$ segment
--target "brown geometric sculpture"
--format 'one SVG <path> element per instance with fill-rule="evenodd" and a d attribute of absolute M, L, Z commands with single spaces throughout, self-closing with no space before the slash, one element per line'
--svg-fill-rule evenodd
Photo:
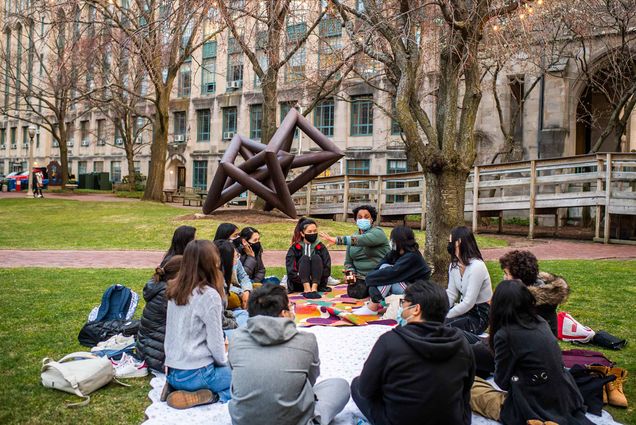
<path fill-rule="evenodd" d="M 309 123 L 307 119 L 292 108 L 287 115 L 267 145 L 243 137 L 237 134 L 231 141 L 221 160 L 208 192 L 207 198 L 203 206 L 203 213 L 209 214 L 246 190 L 250 191 L 266 201 L 265 210 L 277 209 L 292 218 L 297 218 L 296 209 L 291 195 L 297 191 L 345 155 L 335 144 Z M 295 155 L 290 153 L 295 131 L 297 127 L 324 151 Z M 289 170 L 301 167 L 308 167 L 299 175 L 288 183 L 286 180 Z M 234 162 L 239 154 L 245 161 L 237 166 Z"/>

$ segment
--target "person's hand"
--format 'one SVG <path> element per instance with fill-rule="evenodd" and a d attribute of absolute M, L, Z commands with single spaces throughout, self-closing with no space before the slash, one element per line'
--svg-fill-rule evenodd
<path fill-rule="evenodd" d="M 249 299 L 250 293 L 250 291 L 244 291 L 241 295 L 241 305 L 242 309 L 246 310 L 247 308 L 247 304 Z"/>
<path fill-rule="evenodd" d="M 229 342 L 227 336 L 226 336 L 224 342 L 224 346 L 226 354 L 228 352 Z"/>
<path fill-rule="evenodd" d="M 327 242 L 331 245 L 335 244 L 336 242 L 336 238 L 331 236 L 328 234 L 324 232 L 320 232 L 319 234 L 321 239 Z"/>
<path fill-rule="evenodd" d="M 249 256 L 254 257 L 255 255 L 253 250 L 250 244 L 245 240 L 242 241 L 243 249 L 244 253 Z"/>

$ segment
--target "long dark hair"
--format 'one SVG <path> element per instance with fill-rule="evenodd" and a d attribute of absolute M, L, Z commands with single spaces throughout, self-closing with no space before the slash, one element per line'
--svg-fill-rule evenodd
<path fill-rule="evenodd" d="M 260 234 L 260 233 L 256 228 L 247 226 L 249 227 L 247 227 L 243 228 L 240 233 L 240 237 L 244 239 L 245 241 L 249 241 L 249 240 L 255 232 L 256 233 Z"/>
<path fill-rule="evenodd" d="M 413 231 L 410 227 L 404 226 L 395 226 L 391 232 L 390 237 L 394 244 L 394 250 L 399 253 L 400 251 L 409 252 L 419 252 L 419 246 L 416 241 L 415 236 Z"/>
<path fill-rule="evenodd" d="M 211 242 L 207 240 L 192 240 L 185 248 L 182 260 L 181 268 L 175 279 L 169 281 L 166 290 L 166 299 L 173 300 L 178 305 L 187 305 L 192 293 L 197 288 L 200 294 L 206 286 L 214 288 L 219 294 L 225 305 L 226 299 L 220 265 L 219 252 L 216 246 Z"/>
<path fill-rule="evenodd" d="M 536 303 L 535 298 L 525 285 L 519 280 L 503 280 L 497 287 L 492 298 L 490 308 L 490 331 L 489 342 L 490 346 L 494 351 L 494 338 L 496 333 L 503 327 L 513 325 L 519 325 L 524 327 L 528 327 L 533 323 L 538 322 L 535 305 Z"/>
<path fill-rule="evenodd" d="M 221 240 L 228 240 L 233 233 L 238 229 L 238 226 L 231 223 L 221 223 L 218 227 L 215 233 L 214 241 Z"/>
<path fill-rule="evenodd" d="M 312 219 L 303 217 L 299 219 L 295 228 L 291 242 L 292 245 L 298 243 L 302 241 L 303 237 L 301 233 L 306 229 L 306 227 L 312 224 L 317 226 L 317 223 Z"/>
<path fill-rule="evenodd" d="M 233 244 L 227 240 L 217 240 L 213 242 L 219 250 L 220 262 L 220 269 L 223 275 L 225 281 L 226 289 L 230 290 L 229 289 L 230 284 L 231 286 L 234 258 L 236 251 Z"/>
<path fill-rule="evenodd" d="M 174 255 L 167 260 L 163 266 L 159 266 L 155 269 L 155 273 L 153 276 L 153 281 L 157 283 L 161 281 L 165 281 L 166 282 L 175 278 L 179 271 L 181 266 L 182 260 L 182 255 Z"/>
<path fill-rule="evenodd" d="M 161 262 L 160 267 L 164 266 L 167 261 L 173 256 L 178 255 L 183 255 L 186 245 L 195 238 L 196 228 L 191 226 L 184 225 L 180 226 L 174 231 L 170 247 L 164 256 Z"/>
<path fill-rule="evenodd" d="M 458 259 L 453 253 L 452 258 L 452 266 L 456 268 L 458 261 L 460 261 L 466 266 L 470 265 L 471 260 L 476 258 L 484 261 L 473 233 L 467 226 L 459 226 L 451 229 L 451 240 L 453 248 L 454 249 L 456 241 L 460 240 L 459 251 L 460 251 Z"/>

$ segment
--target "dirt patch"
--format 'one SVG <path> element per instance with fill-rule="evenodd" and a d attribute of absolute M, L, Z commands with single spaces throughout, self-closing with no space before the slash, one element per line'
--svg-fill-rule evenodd
<path fill-rule="evenodd" d="M 272 223 L 286 223 L 290 222 L 294 223 L 297 221 L 277 212 L 270 212 L 251 210 L 243 210 L 232 210 L 216 211 L 211 214 L 207 215 L 201 213 L 184 215 L 175 218 L 175 221 L 198 220 L 212 220 L 232 222 L 246 222 L 254 225 Z"/>

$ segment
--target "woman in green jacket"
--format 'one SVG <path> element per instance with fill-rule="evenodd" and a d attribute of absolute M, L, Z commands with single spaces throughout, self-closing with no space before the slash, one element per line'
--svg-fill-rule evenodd
<path fill-rule="evenodd" d="M 382 228 L 374 225 L 377 218 L 377 211 L 372 205 L 361 205 L 352 210 L 358 230 L 350 236 L 343 236 L 333 237 L 324 232 L 320 234 L 322 240 L 338 245 L 347 245 L 344 266 L 345 281 L 352 287 L 360 288 L 360 291 L 348 291 L 350 296 L 357 298 L 365 298 L 368 294 L 364 281 L 367 274 L 373 270 L 390 250 L 389 241 Z"/>

